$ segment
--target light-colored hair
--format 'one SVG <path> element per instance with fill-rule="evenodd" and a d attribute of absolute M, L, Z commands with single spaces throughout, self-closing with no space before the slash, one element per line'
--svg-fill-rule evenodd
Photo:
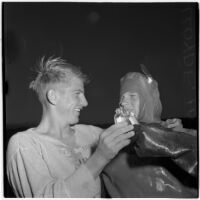
<path fill-rule="evenodd" d="M 53 58 L 55 57 L 51 57 L 47 59 L 44 58 L 46 57 L 42 57 L 39 63 L 36 67 L 36 71 L 37 75 L 35 79 L 30 83 L 29 88 L 34 90 L 37 94 L 39 99 L 42 103 L 46 102 L 46 92 L 48 88 L 48 86 L 53 84 L 62 83 L 70 84 L 71 79 L 75 76 L 83 81 L 83 83 L 88 83 L 89 81 L 87 75 L 83 74 L 79 67 L 77 67 L 69 63 L 68 63 L 63 59 L 59 57 Z"/>

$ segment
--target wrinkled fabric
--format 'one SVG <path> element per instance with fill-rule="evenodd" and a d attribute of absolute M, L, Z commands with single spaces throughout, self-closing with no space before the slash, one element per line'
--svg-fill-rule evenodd
<path fill-rule="evenodd" d="M 59 140 L 50 136 L 43 134 L 38 134 L 35 130 L 31 128 L 25 131 L 14 134 L 9 141 L 7 152 L 7 165 L 6 167 L 8 179 L 12 187 L 14 192 L 17 197 L 30 198 L 81 198 L 100 197 L 101 192 L 100 187 L 100 181 L 99 177 L 95 179 L 90 171 L 84 163 L 91 155 L 91 149 L 96 143 L 101 130 L 97 127 L 86 125 L 76 125 L 74 126 L 76 141 L 79 148 L 72 150 L 70 147 Z"/>
<path fill-rule="evenodd" d="M 176 132 L 171 129 L 164 128 L 161 124 L 161 119 L 162 105 L 160 100 L 157 82 L 154 79 L 152 83 L 148 83 L 147 78 L 143 75 L 139 73 L 127 73 L 121 80 L 120 98 L 126 92 L 137 92 L 140 100 L 139 116 L 138 117 L 139 125 L 134 125 L 135 135 L 129 145 L 119 152 L 119 153 L 105 168 L 102 175 L 105 186 L 110 197 L 115 198 L 119 197 L 124 198 L 128 197 L 131 198 L 143 198 L 147 197 L 152 198 L 156 197 L 163 198 L 190 198 L 198 196 L 197 188 L 198 182 L 197 177 L 197 138 L 184 132 Z"/>

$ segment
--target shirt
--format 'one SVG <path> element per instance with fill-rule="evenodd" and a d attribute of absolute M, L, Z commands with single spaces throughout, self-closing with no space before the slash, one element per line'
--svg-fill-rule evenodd
<path fill-rule="evenodd" d="M 92 147 L 94 147 L 98 140 L 101 129 L 94 126 L 86 125 L 75 125 L 74 127 L 76 140 L 78 147 L 74 150 L 59 140 L 47 135 L 38 134 L 31 128 L 23 132 L 20 132 L 12 136 L 9 142 L 7 150 L 7 173 L 8 179 L 17 197 L 52 197 L 56 198 L 61 197 L 72 197 L 70 198 L 79 197 L 87 198 L 90 197 L 100 197 L 101 190 L 100 189 L 100 181 L 99 176 L 96 180 L 84 163 L 90 156 L 92 152 Z"/>

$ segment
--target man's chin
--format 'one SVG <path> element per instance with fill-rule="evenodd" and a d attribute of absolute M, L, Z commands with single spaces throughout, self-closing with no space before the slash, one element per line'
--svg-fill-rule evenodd
<path fill-rule="evenodd" d="M 78 118 L 74 120 L 73 119 L 73 123 L 78 123 L 79 122 L 79 118 Z"/>
<path fill-rule="evenodd" d="M 74 120 L 74 122 L 75 124 L 79 122 L 79 117 L 77 116 Z"/>
<path fill-rule="evenodd" d="M 73 120 L 71 120 L 70 125 L 74 125 L 78 123 L 79 121 L 79 117 L 77 116 L 76 118 L 75 116 Z"/>
<path fill-rule="evenodd" d="M 138 112 L 137 112 L 133 109 L 127 109 L 128 112 L 134 115 L 135 118 L 138 119 L 138 114 L 139 116 Z"/>
<path fill-rule="evenodd" d="M 130 113 L 134 113 L 135 116 L 136 114 L 136 113 L 134 109 L 130 108 L 128 108 L 124 107 L 125 111 L 129 112 Z"/>

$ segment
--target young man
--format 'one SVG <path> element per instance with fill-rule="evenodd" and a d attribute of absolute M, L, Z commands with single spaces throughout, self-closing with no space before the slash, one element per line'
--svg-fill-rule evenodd
<path fill-rule="evenodd" d="M 16 134 L 10 138 L 7 150 L 7 173 L 8 179 L 17 197 L 100 197 L 101 190 L 100 185 L 99 175 L 104 167 L 118 152 L 121 149 L 130 143 L 130 138 L 134 135 L 133 126 L 126 123 L 122 123 L 110 126 L 106 131 L 93 126 L 83 125 L 78 125 L 80 112 L 88 104 L 84 94 L 84 84 L 86 81 L 86 77 L 79 69 L 60 58 L 50 58 L 46 60 L 43 57 L 39 65 L 37 77 L 29 86 L 37 93 L 42 106 L 43 112 L 41 120 L 38 126 Z M 91 149 L 95 149 L 93 153 Z"/>
<path fill-rule="evenodd" d="M 168 120 L 164 122 L 161 120 L 162 104 L 161 104 L 157 81 L 152 78 L 136 72 L 129 72 L 121 79 L 120 96 L 120 103 L 125 113 L 132 113 L 132 115 L 128 115 L 130 121 L 137 123 L 134 127 L 135 135 L 131 144 L 118 153 L 118 155 L 104 168 L 103 175 L 103 179 L 109 195 L 113 198 L 153 198 L 157 197 L 162 198 L 193 198 L 198 196 L 197 184 L 197 168 L 198 164 L 197 159 L 197 137 L 195 130 L 184 129 L 181 124 L 180 120 L 176 119 Z"/>

